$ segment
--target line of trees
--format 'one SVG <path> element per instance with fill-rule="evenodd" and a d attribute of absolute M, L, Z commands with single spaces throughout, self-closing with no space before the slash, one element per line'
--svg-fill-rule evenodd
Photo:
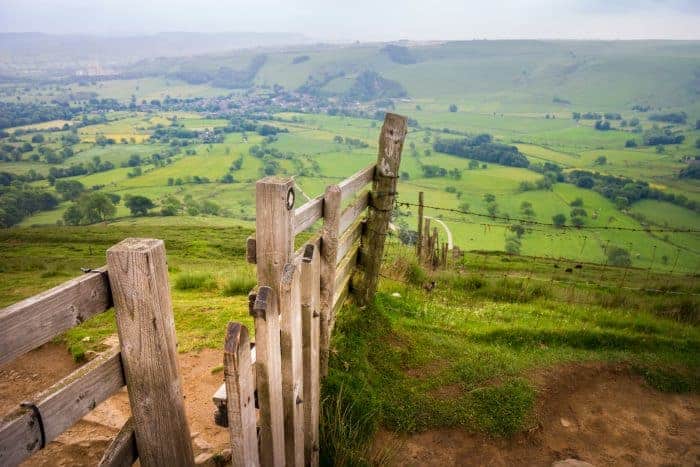
<path fill-rule="evenodd" d="M 488 134 L 481 134 L 476 136 L 456 139 L 448 138 L 437 138 L 433 144 L 434 151 L 453 155 L 464 158 L 468 158 L 478 160 L 483 162 L 496 163 L 508 166 L 527 168 L 530 164 L 529 160 L 519 151 L 517 147 L 493 142 L 492 136 Z"/>

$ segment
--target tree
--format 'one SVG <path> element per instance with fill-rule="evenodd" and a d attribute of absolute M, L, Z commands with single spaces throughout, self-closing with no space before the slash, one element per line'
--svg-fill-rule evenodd
<path fill-rule="evenodd" d="M 630 139 L 626 141 L 625 146 L 627 148 L 633 148 L 637 147 L 637 143 L 636 140 L 632 139 Z"/>
<path fill-rule="evenodd" d="M 92 224 L 104 221 L 114 216 L 116 209 L 109 196 L 103 193 L 93 192 L 82 196 L 64 212 L 63 219 L 67 225 L 75 225 Z"/>
<path fill-rule="evenodd" d="M 597 157 L 595 161 L 595 164 L 598 165 L 605 165 L 607 164 L 607 160 L 606 156 L 600 155 L 602 156 Z"/>
<path fill-rule="evenodd" d="M 80 196 L 85 190 L 85 189 L 82 183 L 76 180 L 60 180 L 55 183 L 55 188 L 58 193 L 66 200 L 77 200 Z"/>
<path fill-rule="evenodd" d="M 516 255 L 520 254 L 521 244 L 521 239 L 517 236 L 510 236 L 506 238 L 505 247 L 505 251 L 510 254 L 514 254 Z"/>
<path fill-rule="evenodd" d="M 560 213 L 552 217 L 552 220 L 555 227 L 560 228 L 564 226 L 566 221 L 566 217 L 564 214 Z"/>
<path fill-rule="evenodd" d="M 44 136 L 41 134 L 36 134 L 32 136 L 31 141 L 32 143 L 39 144 L 43 143 L 45 140 Z"/>
<path fill-rule="evenodd" d="M 144 196 L 138 195 L 130 196 L 125 199 L 125 205 L 130 211 L 133 216 L 144 216 L 148 214 L 148 210 L 154 207 L 154 203 L 148 198 Z"/>
<path fill-rule="evenodd" d="M 608 263 L 614 266 L 627 267 L 631 265 L 631 257 L 629 251 L 623 248 L 615 246 L 611 246 L 607 252 Z"/>
<path fill-rule="evenodd" d="M 490 193 L 487 193 L 483 195 L 483 199 L 486 203 L 490 203 L 495 202 L 496 198 L 495 195 L 494 195 Z"/>
<path fill-rule="evenodd" d="M 480 164 L 479 163 L 477 160 L 471 159 L 468 164 L 468 168 L 469 170 L 473 170 L 478 169 Z"/>
<path fill-rule="evenodd" d="M 449 111 L 452 113 L 454 113 L 458 111 L 458 108 L 456 104 L 451 104 L 449 107 Z"/>
<path fill-rule="evenodd" d="M 582 227 L 585 223 L 585 219 L 582 217 L 572 217 L 571 220 L 571 224 L 576 227 Z"/>
<path fill-rule="evenodd" d="M 582 207 L 584 204 L 583 199 L 579 197 L 578 197 L 570 203 L 570 206 L 575 207 Z"/>
<path fill-rule="evenodd" d="M 524 226 L 520 224 L 514 224 L 510 226 L 510 230 L 515 233 L 518 238 L 520 238 L 524 235 L 526 230 Z"/>

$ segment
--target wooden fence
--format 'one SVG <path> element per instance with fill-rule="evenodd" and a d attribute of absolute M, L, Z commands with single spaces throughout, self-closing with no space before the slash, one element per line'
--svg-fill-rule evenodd
<path fill-rule="evenodd" d="M 161 240 L 145 239 L 127 239 L 107 250 L 107 267 L 94 270 L 52 289 L 0 310 L 0 365 L 9 362 L 88 319 L 114 306 L 120 347 L 106 351 L 8 414 L 0 422 L 0 466 L 15 466 L 44 447 L 98 405 L 126 385 L 130 402 L 132 415 L 108 448 L 99 466 L 130 466 L 138 457 L 142 465 L 194 465 L 193 454 L 178 370 L 175 333 L 164 245 Z"/>
<path fill-rule="evenodd" d="M 374 294 L 395 194 L 402 147 L 406 132 L 406 118 L 388 113 L 380 134 L 378 161 L 342 182 L 328 187 L 324 194 L 295 209 L 292 179 L 266 178 L 256 184 L 256 235 L 248 240 L 248 260 L 257 264 L 258 289 L 250 294 L 250 312 L 254 318 L 256 344 L 251 343 L 246 326 L 229 322 L 224 345 L 224 384 L 214 397 L 222 411 L 217 421 L 229 427 L 233 465 L 249 466 L 318 465 L 320 377 L 327 372 L 329 344 L 337 310 L 351 292 L 359 305 L 366 305 Z M 99 466 L 129 466 L 139 459 L 141 465 L 194 465 L 193 454 L 178 368 L 175 332 L 164 245 L 160 239 L 127 239 L 107 250 L 107 267 L 91 271 L 50 290 L 0 310 L 0 365 L 11 361 L 94 316 L 114 306 L 120 346 L 104 352 L 0 420 L 0 465 L 16 465 L 41 449 L 94 408 L 126 385 L 132 414 L 108 448 Z M 322 229 L 295 251 L 295 237 L 322 220 Z M 362 190 L 371 182 L 373 190 Z"/>
<path fill-rule="evenodd" d="M 232 447 L 233 466 L 318 465 L 319 449 L 320 379 L 327 372 L 330 337 L 334 326 L 337 311 L 350 293 L 360 306 L 368 304 L 375 293 L 386 235 L 396 193 L 401 153 L 406 132 L 406 118 L 388 113 L 381 131 L 378 161 L 338 184 L 326 187 L 325 193 L 294 210 L 294 183 L 292 179 L 267 178 L 258 182 L 256 192 L 256 235 L 248 241 L 248 260 L 257 264 L 258 291 L 250 295 L 250 311 L 254 318 L 256 342 L 252 347 L 246 327 L 238 323 L 229 323 L 224 349 L 224 384 L 213 397 L 219 409 L 215 417 L 218 423 L 229 427 Z M 321 230 L 295 251 L 295 237 L 313 226 L 322 220 Z M 372 190 L 363 189 L 372 182 Z"/>

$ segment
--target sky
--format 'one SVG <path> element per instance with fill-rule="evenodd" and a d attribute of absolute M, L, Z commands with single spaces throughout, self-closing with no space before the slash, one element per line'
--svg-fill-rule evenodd
<path fill-rule="evenodd" d="M 105 35 L 136 35 L 175 31 L 202 32 L 285 32 L 300 33 L 312 39 L 334 41 L 430 40 L 551 38 L 580 39 L 700 39 L 700 0 L 401 0 L 165 0 L 0 0 L 0 32 L 38 32 L 68 34 L 81 33 Z"/>

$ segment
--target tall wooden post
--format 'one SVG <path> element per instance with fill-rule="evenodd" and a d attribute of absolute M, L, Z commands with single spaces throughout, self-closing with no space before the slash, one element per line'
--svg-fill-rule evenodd
<path fill-rule="evenodd" d="M 326 188 L 324 196 L 323 211 L 323 222 L 321 248 L 320 303 L 320 369 L 322 377 L 327 375 L 329 354 L 330 337 L 333 320 L 333 299 L 335 292 L 335 284 L 337 256 L 339 233 L 339 226 L 341 211 L 341 189 L 336 185 L 331 185 Z"/>
<path fill-rule="evenodd" d="M 294 200 L 293 180 L 268 177 L 256 182 L 256 256 L 259 291 L 253 310 L 255 318 L 256 340 L 256 382 L 260 412 L 260 460 L 263 465 L 285 465 L 284 417 L 282 387 L 282 367 L 280 345 L 280 314 L 283 310 L 280 301 L 281 294 L 280 286 L 285 265 L 289 263 L 292 257 L 294 236 L 293 232 Z"/>
<path fill-rule="evenodd" d="M 396 189 L 398 182 L 402 149 L 407 131 L 407 118 L 399 115 L 387 113 L 380 133 L 378 157 L 371 196 L 371 201 L 363 247 L 364 276 L 361 284 L 356 291 L 356 298 L 359 306 L 366 306 L 373 302 L 378 282 L 381 265 L 383 259 L 385 240 L 396 196 Z"/>
<path fill-rule="evenodd" d="M 423 222 L 424 200 L 424 192 L 420 191 L 418 197 L 418 224 L 417 228 L 418 236 L 416 246 L 417 244 L 417 256 L 420 264 L 421 263 L 423 244 Z"/>
<path fill-rule="evenodd" d="M 193 454 L 178 365 L 175 331 L 164 244 L 162 240 L 128 238 L 107 250 L 107 260 L 111 290 L 113 295 L 118 333 L 121 346 L 121 354 L 127 385 L 139 457 L 142 466 L 194 465 Z"/>
<path fill-rule="evenodd" d="M 313 250 L 309 253 L 311 258 L 306 257 L 302 265 L 301 282 L 302 319 L 303 333 L 304 408 L 305 431 L 304 438 L 306 463 L 312 467 L 318 466 L 319 460 L 320 376 L 319 363 L 320 315 L 319 311 L 320 301 L 320 240 L 316 240 L 313 244 Z"/>

